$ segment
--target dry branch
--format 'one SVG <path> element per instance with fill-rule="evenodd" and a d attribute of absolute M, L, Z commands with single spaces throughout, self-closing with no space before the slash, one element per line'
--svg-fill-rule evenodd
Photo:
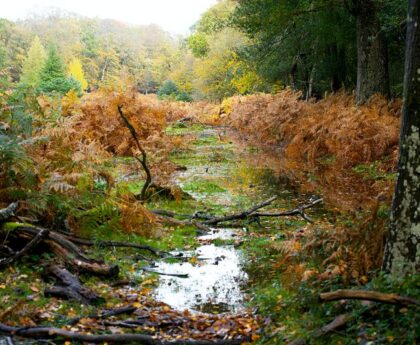
<path fill-rule="evenodd" d="M 413 298 L 400 296 L 396 294 L 392 294 L 382 293 L 374 291 L 354 290 L 346 289 L 325 293 L 321 293 L 319 296 L 320 302 L 326 302 L 339 300 L 344 299 L 353 299 L 366 300 L 384 303 L 390 304 L 403 305 L 409 305 L 411 304 L 420 305 L 420 301 Z"/>
<path fill-rule="evenodd" d="M 201 223 L 208 225 L 214 225 L 218 223 L 241 219 L 246 219 L 259 209 L 260 209 L 271 204 L 271 203 L 277 199 L 278 198 L 274 196 L 267 200 L 254 206 L 249 209 L 242 212 L 224 216 L 220 217 L 215 217 L 204 221 Z"/>
<path fill-rule="evenodd" d="M 308 204 L 306 204 L 292 210 L 282 212 L 274 213 L 255 212 L 251 215 L 258 217 L 279 217 L 296 215 L 300 215 L 302 218 L 311 223 L 314 221 L 306 215 L 304 211 L 305 210 L 314 206 L 322 202 L 324 200 L 322 199 L 318 199 Z"/>
<path fill-rule="evenodd" d="M 310 334 L 310 338 L 318 338 L 334 331 L 346 325 L 346 323 L 350 321 L 351 317 L 351 314 L 342 314 L 338 316 L 332 321 L 326 325 L 316 330 Z M 306 339 L 300 338 L 286 344 L 289 345 L 303 345 L 306 343 Z"/>
<path fill-rule="evenodd" d="M 247 340 L 243 338 L 239 339 L 227 339 L 210 341 L 208 340 L 184 340 L 180 339 L 170 340 L 161 340 L 149 335 L 139 334 L 84 334 L 51 327 L 15 327 L 0 323 L 0 333 L 32 339 L 56 339 L 73 341 L 77 342 L 98 343 L 135 343 L 145 345 L 232 345 L 241 344 Z"/>
<path fill-rule="evenodd" d="M 134 158 L 139 162 L 146 174 L 146 180 L 142 188 L 140 195 L 140 199 L 144 201 L 147 199 L 146 194 L 149 187 L 152 183 L 152 179 L 151 172 L 148 166 L 147 161 L 147 156 L 146 152 L 141 144 L 139 140 L 135 129 L 124 114 L 122 110 L 122 106 L 120 104 L 118 107 L 118 112 L 124 123 L 129 130 L 141 154 L 141 158 L 135 156 Z"/>
<path fill-rule="evenodd" d="M 215 225 L 222 222 L 226 222 L 234 220 L 238 220 L 252 218 L 258 219 L 260 217 L 279 217 L 286 216 L 299 215 L 307 221 L 309 222 L 313 222 L 305 213 L 304 211 L 322 202 L 324 200 L 320 199 L 315 200 L 310 203 L 303 205 L 292 210 L 281 212 L 274 213 L 260 212 L 256 212 L 260 209 L 266 206 L 271 204 L 277 197 L 273 197 L 261 203 L 260 203 L 245 211 L 231 215 L 219 217 L 216 217 L 203 221 L 202 224 L 211 225 Z"/>
<path fill-rule="evenodd" d="M 75 325 L 82 319 L 92 319 L 101 320 L 114 316 L 116 316 L 124 314 L 130 314 L 137 310 L 137 308 L 131 305 L 127 306 L 110 310 L 107 310 L 99 314 L 95 314 L 86 316 L 77 317 L 70 320 L 67 324 L 71 326 Z"/>

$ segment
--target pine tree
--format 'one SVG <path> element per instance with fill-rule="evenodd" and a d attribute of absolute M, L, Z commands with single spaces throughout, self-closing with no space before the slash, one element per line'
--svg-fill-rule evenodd
<path fill-rule="evenodd" d="M 33 39 L 28 54 L 23 64 L 22 70 L 22 74 L 20 80 L 23 85 L 35 88 L 39 85 L 40 79 L 40 72 L 45 62 L 46 57 L 46 53 L 44 48 L 38 36 Z"/>
<path fill-rule="evenodd" d="M 65 74 L 65 66 L 57 50 L 54 46 L 51 46 L 48 51 L 48 55 L 44 66 L 41 71 L 40 76 L 40 82 L 38 90 L 42 93 L 50 93 L 55 92 L 59 93 L 64 94 L 71 90 L 75 90 L 80 91 L 81 87 L 78 81 L 77 81 L 72 78 L 68 78 Z"/>
<path fill-rule="evenodd" d="M 86 90 L 88 86 L 88 83 L 85 78 L 83 70 L 82 65 L 79 59 L 75 58 L 70 62 L 69 67 L 69 76 L 78 82 L 81 86 L 82 90 Z"/>

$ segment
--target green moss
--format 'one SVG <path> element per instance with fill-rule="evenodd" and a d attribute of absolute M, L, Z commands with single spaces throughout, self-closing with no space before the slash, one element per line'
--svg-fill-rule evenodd
<path fill-rule="evenodd" d="M 199 124 L 187 125 L 188 124 L 178 122 L 167 127 L 166 132 L 166 134 L 171 135 L 177 135 L 196 134 L 202 132 L 206 127 L 203 125 Z"/>
<path fill-rule="evenodd" d="M 188 183 L 184 185 L 183 189 L 188 192 L 200 193 L 207 194 L 212 194 L 224 192 L 226 191 L 225 189 L 210 181 L 204 180 L 197 180 Z"/>
<path fill-rule="evenodd" d="M 396 177 L 396 173 L 390 173 L 384 172 L 381 166 L 382 162 L 380 161 L 375 161 L 368 164 L 361 164 L 354 167 L 353 166 L 353 171 L 358 174 L 362 176 L 364 180 L 394 180 Z"/>
<path fill-rule="evenodd" d="M 7 232 L 12 231 L 18 227 L 24 226 L 29 227 L 35 227 L 34 225 L 27 223 L 12 222 L 8 222 L 1 225 L 2 232 L 3 231 Z"/>

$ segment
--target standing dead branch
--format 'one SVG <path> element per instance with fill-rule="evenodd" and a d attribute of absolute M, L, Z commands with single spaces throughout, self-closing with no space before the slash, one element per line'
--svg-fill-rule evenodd
<path fill-rule="evenodd" d="M 122 110 L 122 106 L 120 104 L 118 107 L 118 112 L 124 123 L 129 130 L 135 142 L 137 147 L 141 154 L 141 158 L 137 156 L 134 157 L 140 164 L 145 172 L 146 176 L 146 180 L 142 188 L 140 195 L 140 200 L 145 201 L 147 198 L 147 193 L 148 189 L 152 183 L 152 177 L 151 172 L 148 166 L 147 160 L 147 156 L 146 152 L 141 144 L 139 140 L 135 129 L 124 114 Z"/>

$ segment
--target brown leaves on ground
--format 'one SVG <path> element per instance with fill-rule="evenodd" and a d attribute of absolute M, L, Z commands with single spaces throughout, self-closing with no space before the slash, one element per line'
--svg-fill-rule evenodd
<path fill-rule="evenodd" d="M 240 315 L 228 314 L 222 314 L 216 315 L 197 313 L 192 313 L 188 311 L 176 311 L 164 303 L 158 302 L 149 296 L 145 295 L 143 291 L 132 291 L 127 295 L 126 289 L 120 290 L 122 299 L 127 296 L 126 301 L 138 309 L 131 315 L 114 317 L 104 320 L 99 320 L 92 318 L 83 318 L 75 325 L 65 327 L 65 329 L 77 332 L 81 332 L 100 333 L 106 331 L 119 334 L 128 333 L 138 333 L 147 334 L 160 339 L 195 339 L 206 340 L 229 339 L 243 339 L 244 341 L 250 341 L 258 339 L 258 335 L 259 325 L 256 317 L 248 312 Z"/>

